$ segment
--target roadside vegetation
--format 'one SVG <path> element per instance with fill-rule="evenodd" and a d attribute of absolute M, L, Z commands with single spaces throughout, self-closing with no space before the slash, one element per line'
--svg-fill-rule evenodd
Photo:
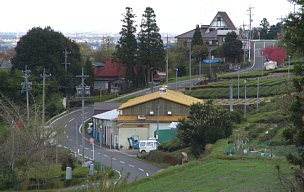
<path fill-rule="evenodd" d="M 130 185 L 128 191 L 160 191 L 165 188 L 168 191 L 176 191 L 180 190 L 189 191 L 241 191 L 245 190 L 250 191 L 285 191 L 290 183 L 295 184 L 292 174 L 294 166 L 288 163 L 286 159 L 286 155 L 291 152 L 297 152 L 296 148 L 288 143 L 283 137 L 282 132 L 290 126 L 288 107 L 292 101 L 290 96 L 282 97 L 274 97 L 270 103 L 261 103 L 258 114 L 254 105 L 248 108 L 246 119 L 242 118 L 242 108 L 236 109 L 241 115 L 240 121 L 233 124 L 232 135 L 220 140 L 213 144 L 209 144 L 202 150 L 199 158 L 195 159 L 190 148 L 183 148 L 180 141 L 171 141 L 160 146 L 161 151 L 152 153 L 155 159 L 160 158 L 166 154 L 176 158 L 181 158 L 181 152 L 185 152 L 189 154 L 189 162 L 182 165 L 177 165 L 166 169 L 148 178 L 141 180 Z M 229 145 L 234 146 L 233 151 L 229 151 Z M 169 184 L 170 188 L 166 188 Z M 279 173 L 277 167 L 279 167 Z"/>

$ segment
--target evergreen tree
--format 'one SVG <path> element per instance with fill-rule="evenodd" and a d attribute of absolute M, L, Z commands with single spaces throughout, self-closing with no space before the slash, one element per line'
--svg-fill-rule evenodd
<path fill-rule="evenodd" d="M 298 184 L 299 191 L 304 191 L 304 63 L 299 63 L 295 65 L 294 70 L 295 76 L 293 80 L 294 86 L 296 91 L 293 95 L 295 99 L 291 107 L 291 118 L 292 126 L 289 128 L 284 130 L 283 134 L 286 139 L 291 143 L 295 144 L 298 150 L 298 154 L 288 154 L 287 159 L 291 162 L 299 167 L 295 170 L 295 174 L 296 180 Z M 287 45 L 289 52 L 293 52 L 295 54 L 303 54 L 304 50 L 304 42 L 303 38 L 304 32 L 304 11 L 303 13 L 304 1 L 292 0 L 290 1 L 301 6 L 300 12 L 290 14 L 285 22 L 284 29 L 284 44 Z"/>
<path fill-rule="evenodd" d="M 196 25 L 196 27 L 193 35 L 191 44 L 194 45 L 203 45 L 203 41 L 202 36 L 199 25 Z"/>
<path fill-rule="evenodd" d="M 122 28 L 120 32 L 121 37 L 120 38 L 116 47 L 116 51 L 113 55 L 120 60 L 125 66 L 126 71 L 126 75 L 125 77 L 126 81 L 130 83 L 135 86 L 138 85 L 138 80 L 137 75 L 135 69 L 137 50 L 137 43 L 135 35 L 136 31 L 135 21 L 134 19 L 136 16 L 133 12 L 132 8 L 128 7 L 126 7 L 126 13 L 122 16 L 124 16 Z"/>
<path fill-rule="evenodd" d="M 177 138 L 181 140 L 183 144 L 187 146 L 191 146 L 193 154 L 198 158 L 200 154 L 204 149 L 206 144 L 211 143 L 215 143 L 219 139 L 226 138 L 232 134 L 232 124 L 233 122 L 231 117 L 231 113 L 226 109 L 222 107 L 213 105 L 210 101 L 204 104 L 197 103 L 190 106 L 190 112 L 189 116 L 185 119 L 180 121 L 180 122 L 177 126 Z"/>
<path fill-rule="evenodd" d="M 270 26 L 270 25 L 267 19 L 265 18 L 264 17 L 260 24 L 261 28 L 259 30 L 260 36 L 259 34 L 259 39 L 268 39 L 268 33 Z"/>
<path fill-rule="evenodd" d="M 207 46 L 204 45 L 202 37 L 200 30 L 199 25 L 197 25 L 193 35 L 191 44 L 192 56 L 197 62 L 202 61 L 200 60 L 208 55 L 208 51 Z"/>
<path fill-rule="evenodd" d="M 300 8 L 298 12 L 294 13 L 290 13 L 288 17 L 285 19 L 285 23 L 283 27 L 283 37 L 285 44 L 287 47 L 288 52 L 292 52 L 297 55 L 302 55 L 304 52 L 304 37 L 303 39 L 304 31 L 304 11 L 303 13 L 304 7 L 304 2 L 302 1 L 294 0 L 290 0 L 290 2 L 294 3 L 300 6 L 302 7 Z"/>
<path fill-rule="evenodd" d="M 237 39 L 237 36 L 235 32 L 229 32 L 231 33 L 227 33 L 227 35 L 225 39 L 225 43 L 223 45 L 223 53 L 226 58 L 227 61 L 233 62 L 240 61 L 242 54 L 242 43 L 241 41 Z"/>
<path fill-rule="evenodd" d="M 140 66 L 140 71 L 144 71 L 143 83 L 146 84 L 151 80 L 151 71 L 160 70 L 164 70 L 165 58 L 165 52 L 163 44 L 163 41 L 159 32 L 159 29 L 156 22 L 154 10 L 150 7 L 147 7 L 142 17 L 141 30 L 138 35 L 139 47 L 138 57 Z"/>

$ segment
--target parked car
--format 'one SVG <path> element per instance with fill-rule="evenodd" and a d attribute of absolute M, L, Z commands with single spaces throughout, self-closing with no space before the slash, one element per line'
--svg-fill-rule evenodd
<path fill-rule="evenodd" d="M 151 139 L 147 140 L 143 140 L 139 141 L 139 152 L 142 153 L 148 153 L 153 150 L 156 150 L 159 145 L 158 141 L 154 139 L 153 140 Z"/>

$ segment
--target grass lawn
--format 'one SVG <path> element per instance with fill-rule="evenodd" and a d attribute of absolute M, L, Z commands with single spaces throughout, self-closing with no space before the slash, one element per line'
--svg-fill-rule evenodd
<path fill-rule="evenodd" d="M 164 191 L 168 192 L 185 191 L 189 192 L 200 191 L 204 191 L 208 192 L 215 191 L 262 191 L 283 191 L 283 188 L 279 181 L 275 168 L 278 164 L 286 174 L 291 172 L 290 166 L 285 159 L 270 159 L 259 157 L 253 157 L 229 156 L 223 155 L 225 146 L 226 140 L 221 140 L 216 143 L 210 155 L 200 160 L 191 162 L 181 165 L 171 167 L 148 178 L 139 181 L 131 186 L 128 191 L 141 192 L 147 191 L 151 192 Z"/>
<path fill-rule="evenodd" d="M 286 191 L 285 186 L 281 184 L 277 173 L 276 166 L 280 166 L 283 175 L 291 181 L 295 181 L 292 174 L 294 166 L 288 163 L 285 156 L 290 152 L 294 152 L 296 148 L 290 145 L 285 145 L 282 135 L 282 131 L 288 124 L 288 117 L 280 105 L 281 99 L 275 99 L 271 102 L 261 106 L 259 114 L 253 109 L 249 110 L 247 118 L 240 124 L 235 125 L 232 137 L 230 137 L 236 145 L 239 139 L 249 138 L 249 143 L 235 153 L 240 155 L 225 156 L 225 151 L 227 140 L 223 139 L 216 142 L 212 147 L 210 153 L 202 155 L 201 159 L 191 161 L 183 165 L 172 166 L 151 176 L 131 184 L 127 191 L 142 192 L 155 192 L 159 191 L 174 192 L 193 192 L 197 191 L 204 192 L 211 192 L 215 191 L 226 192 L 241 192 L 246 191 L 259 192 L 275 192 Z M 259 153 L 250 152 L 250 154 L 242 154 L 243 149 L 251 148 L 255 151 L 259 151 Z M 261 155 L 270 152 L 276 157 L 272 158 Z"/>

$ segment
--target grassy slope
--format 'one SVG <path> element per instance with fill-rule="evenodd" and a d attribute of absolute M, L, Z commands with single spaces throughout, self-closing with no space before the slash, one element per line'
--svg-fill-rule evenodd
<path fill-rule="evenodd" d="M 284 191 L 284 186 L 280 184 L 275 167 L 277 164 L 281 167 L 284 174 L 291 178 L 292 169 L 292 165 L 288 164 L 284 156 L 271 159 L 266 157 L 248 156 L 228 156 L 224 155 L 226 143 L 226 139 L 218 141 L 213 147 L 210 154 L 197 161 L 193 161 L 182 165 L 171 167 L 145 179 L 133 183 L 128 189 L 128 191 L 143 192 L 147 191 L 151 192 L 155 191 L 175 191 L 187 192 L 198 191 L 254 191 Z M 244 132 L 256 131 L 258 137 L 252 141 L 252 145 L 258 148 L 258 143 L 263 144 L 262 140 L 265 136 L 265 130 L 259 130 L 261 125 L 268 129 L 278 123 L 277 130 L 273 135 L 271 141 L 282 141 L 281 131 L 287 124 L 279 125 L 285 114 L 277 107 L 283 103 L 278 99 L 273 99 L 277 102 L 261 106 L 260 113 L 256 114 L 254 108 L 251 114 L 248 113 L 247 121 L 239 125 L 238 129 Z M 274 146 L 275 154 L 286 152 L 293 150 L 290 146 Z M 250 129 L 245 131 L 245 127 L 250 125 Z M 279 150 L 284 151 L 279 153 Z"/>
<path fill-rule="evenodd" d="M 226 140 L 221 140 L 215 145 L 211 154 L 201 160 L 190 162 L 186 164 L 169 168 L 149 178 L 139 181 L 132 186 L 128 191 L 136 191 L 140 192 L 145 191 L 164 191 L 168 192 L 185 191 L 232 191 L 281 191 L 282 189 L 276 174 L 275 166 L 279 165 L 283 168 L 284 172 L 291 172 L 290 167 L 284 159 L 271 159 L 252 157 L 247 157 L 233 156 L 233 157 L 222 155 L 224 151 Z"/>

